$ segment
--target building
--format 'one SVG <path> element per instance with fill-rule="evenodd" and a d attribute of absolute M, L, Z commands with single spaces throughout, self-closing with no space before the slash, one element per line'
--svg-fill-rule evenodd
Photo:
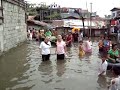
<path fill-rule="evenodd" d="M 36 10 L 37 10 L 38 15 L 36 19 L 40 21 L 53 20 L 59 20 L 64 19 L 67 15 L 72 14 L 73 18 L 75 14 L 75 10 L 79 12 L 80 14 L 81 12 L 81 16 L 83 16 L 85 18 L 90 18 L 90 12 L 87 11 L 89 10 L 83 10 L 80 8 L 75 8 L 63 7 L 59 7 L 61 6 L 54 3 L 50 5 L 47 6 L 46 3 L 44 6 L 43 2 Z M 76 13 L 77 18 L 76 19 L 80 18 L 79 17 Z"/>
<path fill-rule="evenodd" d="M 118 7 L 114 7 L 111 11 L 111 17 L 112 15 L 110 22 L 110 27 L 111 25 L 110 30 L 109 32 L 110 34 L 111 35 L 116 38 L 114 39 L 118 39 L 117 40 L 120 44 L 120 8 Z"/>
<path fill-rule="evenodd" d="M 43 5 L 39 5 L 41 6 L 36 9 L 38 14 L 37 18 L 36 19 L 40 21 L 48 21 L 46 20 L 50 21 L 49 20 L 57 19 L 61 19 L 59 15 L 60 15 L 60 6 L 54 3 L 55 4 L 52 4 L 47 6 L 42 4 Z"/>
<path fill-rule="evenodd" d="M 25 0 L 0 0 L 0 52 L 3 52 L 8 50 L 12 48 L 17 46 L 20 43 L 25 41 L 27 37 L 27 35 L 26 28 L 27 30 L 26 23 L 26 5 L 24 1 Z"/>
<path fill-rule="evenodd" d="M 34 27 L 34 30 L 38 30 L 36 31 L 44 29 L 45 26 L 46 28 L 48 24 L 44 22 L 36 20 L 34 20 L 35 16 L 28 16 L 27 22 L 27 26 L 29 30 L 33 30 Z"/>

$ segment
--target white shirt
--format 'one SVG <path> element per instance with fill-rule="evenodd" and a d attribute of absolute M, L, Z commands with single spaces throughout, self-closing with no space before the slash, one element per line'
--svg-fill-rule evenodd
<path fill-rule="evenodd" d="M 86 41 L 87 45 L 87 48 L 88 50 L 92 49 L 92 42 L 90 41 Z"/>
<path fill-rule="evenodd" d="M 41 54 L 44 55 L 50 54 L 50 52 L 51 42 L 47 42 L 49 43 L 47 45 L 44 41 L 42 42 L 41 43 L 39 48 L 41 48 Z"/>
<path fill-rule="evenodd" d="M 115 78 L 111 80 L 111 85 L 109 90 L 119 90 L 120 88 L 120 76 L 117 78 Z M 113 85 L 112 82 L 114 79 L 115 83 Z"/>
<path fill-rule="evenodd" d="M 98 75 L 102 73 L 104 71 L 103 75 L 106 75 L 107 68 L 108 64 L 106 60 L 105 59 L 104 63 L 101 63 L 99 68 L 99 72 Z"/>

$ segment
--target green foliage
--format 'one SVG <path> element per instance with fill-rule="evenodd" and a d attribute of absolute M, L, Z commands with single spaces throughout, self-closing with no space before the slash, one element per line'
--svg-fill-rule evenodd
<path fill-rule="evenodd" d="M 56 19 L 61 19 L 61 17 L 60 13 L 55 12 L 49 16 L 48 16 L 45 18 L 49 18 L 53 20 Z"/>
<path fill-rule="evenodd" d="M 49 10 L 47 11 L 51 10 L 47 7 L 49 6 L 43 5 L 41 5 L 41 4 L 37 6 L 35 5 L 37 4 L 27 4 L 27 11 L 28 15 L 34 16 L 39 14 L 39 10 Z M 51 15 L 44 17 L 45 20 L 51 20 L 49 19 L 53 20 L 57 19 L 61 19 L 61 17 L 60 13 L 57 13 L 57 11 L 51 11 Z"/>
<path fill-rule="evenodd" d="M 37 14 L 36 7 L 34 4 L 28 4 L 27 7 L 27 11 L 28 15 L 36 15 Z"/>

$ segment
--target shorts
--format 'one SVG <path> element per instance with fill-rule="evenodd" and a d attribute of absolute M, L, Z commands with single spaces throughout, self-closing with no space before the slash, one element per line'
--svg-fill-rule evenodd
<path fill-rule="evenodd" d="M 46 55 L 42 55 L 42 61 L 45 61 L 50 60 L 50 54 Z"/>
<path fill-rule="evenodd" d="M 57 54 L 57 60 L 64 60 L 65 56 L 65 54 Z"/>

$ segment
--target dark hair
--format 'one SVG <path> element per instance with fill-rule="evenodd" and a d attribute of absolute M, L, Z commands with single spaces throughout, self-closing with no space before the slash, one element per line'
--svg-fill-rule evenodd
<path fill-rule="evenodd" d="M 101 56 L 101 58 L 107 58 L 108 53 L 107 55 L 107 53 L 102 53 Z"/>
<path fill-rule="evenodd" d="M 115 74 L 116 75 L 120 75 L 120 66 L 115 65 L 115 67 L 114 65 L 112 69 Z"/>
<path fill-rule="evenodd" d="M 83 43 L 82 39 L 80 42 L 79 40 L 79 43 Z"/>
<path fill-rule="evenodd" d="M 111 38 L 108 39 L 111 41 Z"/>
<path fill-rule="evenodd" d="M 40 29 L 38 32 L 40 33 Z"/>
<path fill-rule="evenodd" d="M 115 43 L 113 44 L 112 45 L 112 49 L 116 46 L 118 45 Z"/>

